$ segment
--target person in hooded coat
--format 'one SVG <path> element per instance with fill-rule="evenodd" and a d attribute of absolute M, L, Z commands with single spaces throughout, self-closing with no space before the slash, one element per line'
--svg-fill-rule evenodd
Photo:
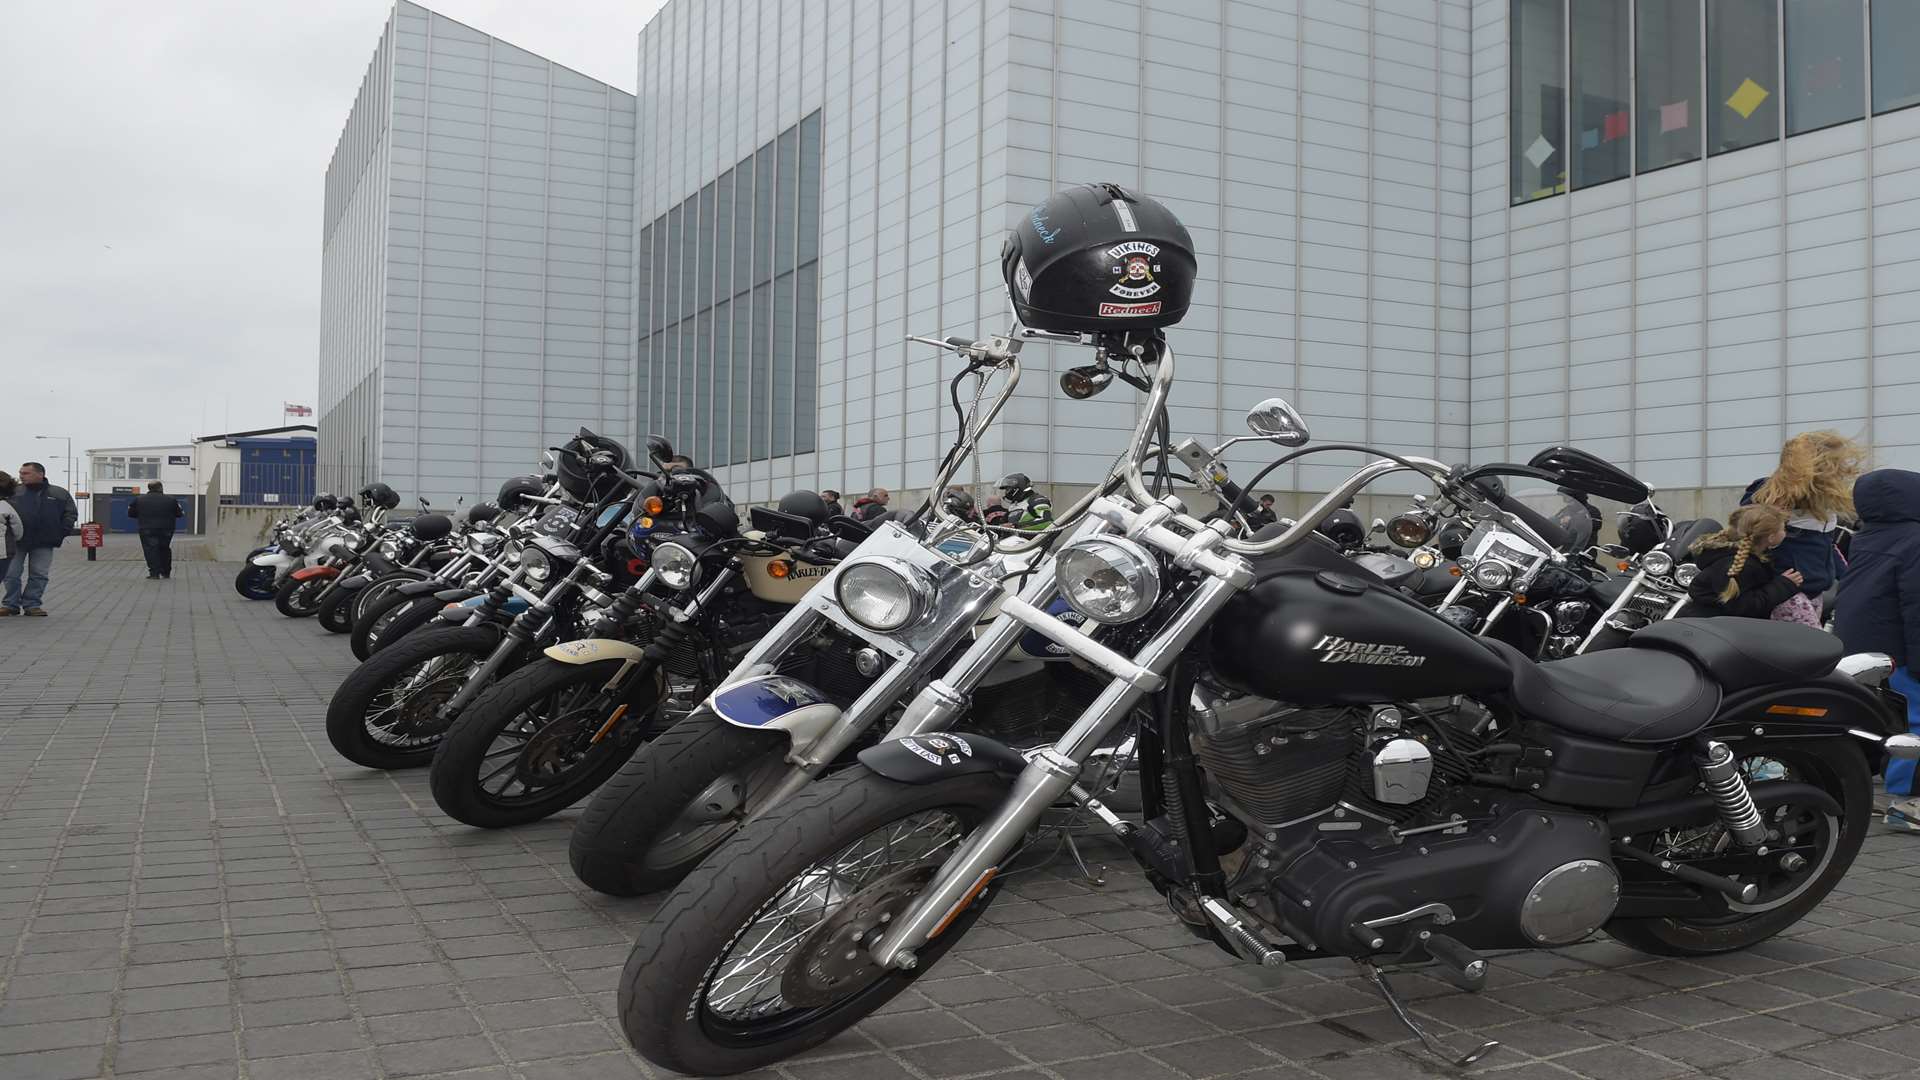
<path fill-rule="evenodd" d="M 1863 475 L 1853 489 L 1853 502 L 1861 524 L 1852 541 L 1849 567 L 1840 580 L 1835 629 L 1848 652 L 1881 652 L 1891 657 L 1896 667 L 1888 685 L 1907 699 L 1909 731 L 1920 735 L 1920 679 L 1916 679 L 1913 665 L 1920 662 L 1920 472 L 1883 468 Z M 1886 825 L 1899 831 L 1920 832 L 1920 799 L 1914 798 L 1915 762 L 1891 761 L 1886 770 L 1886 790 L 1895 799 L 1886 814 Z"/>

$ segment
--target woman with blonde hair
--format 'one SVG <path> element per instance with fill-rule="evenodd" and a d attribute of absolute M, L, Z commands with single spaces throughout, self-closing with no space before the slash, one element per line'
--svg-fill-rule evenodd
<path fill-rule="evenodd" d="M 1750 486 L 1742 502 L 1774 507 L 1788 512 L 1786 537 L 1775 554 L 1775 562 L 1799 572 L 1801 587 L 1782 602 L 1771 618 L 1820 627 L 1825 593 L 1834 586 L 1838 573 L 1835 545 L 1841 517 L 1854 517 L 1853 485 L 1864 469 L 1867 454 L 1857 443 L 1835 431 L 1825 430 L 1796 434 L 1783 445 L 1776 471 Z"/>
<path fill-rule="evenodd" d="M 1800 591 L 1805 581 L 1797 569 L 1777 569 L 1772 553 L 1787 536 L 1788 512 L 1776 507 L 1756 504 L 1739 508 L 1731 516 L 1727 527 L 1696 542 L 1691 549 L 1691 557 L 1699 572 L 1689 587 L 1690 601 L 1683 613 L 1689 617 L 1734 616 L 1767 619 L 1776 608 Z"/>

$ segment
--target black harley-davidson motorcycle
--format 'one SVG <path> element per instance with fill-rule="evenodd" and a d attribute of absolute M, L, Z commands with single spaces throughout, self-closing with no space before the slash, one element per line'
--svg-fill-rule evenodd
<path fill-rule="evenodd" d="M 1488 950 L 1562 947 L 1599 931 L 1652 954 L 1703 955 L 1744 948 L 1792 927 L 1836 886 L 1860 848 L 1870 815 L 1872 769 L 1887 756 L 1920 757 L 1920 737 L 1891 735 L 1879 700 L 1839 671 L 1839 642 L 1811 628 L 1741 619 L 1673 620 L 1637 632 L 1626 647 L 1547 663 L 1459 629 L 1309 536 L 1322 518 L 1380 476 L 1411 471 L 1468 513 L 1551 551 L 1542 514 L 1477 482 L 1529 466 L 1456 467 L 1428 459 L 1335 443 L 1285 453 L 1365 452 L 1371 460 L 1292 525 L 1262 539 L 1196 516 L 1150 480 L 1176 360 L 1163 331 L 1184 315 L 1196 269 L 1187 232 L 1162 205 L 1111 184 L 1061 191 L 1014 229 L 1002 265 L 1022 329 L 981 342 L 937 341 L 981 377 L 1013 378 L 1022 341 L 1077 342 L 1093 350 L 1093 369 L 1126 374 L 1149 388 L 1126 455 L 1107 483 L 1054 522 L 1070 533 L 1050 559 L 1011 578 L 991 552 L 1004 538 L 945 520 L 924 537 L 888 523 L 768 636 L 754 657 L 774 661 L 825 619 L 889 648 L 895 663 L 950 641 L 980 604 L 1000 603 L 1006 622 L 979 634 L 939 678 L 918 687 L 876 683 L 905 705 L 891 738 L 747 823 L 681 883 L 639 934 L 620 981 L 620 1017 L 630 1042 L 656 1065 L 702 1076 L 758 1069 L 825 1041 L 889 1002 L 966 936 L 998 891 L 997 876 L 1059 800 L 1077 801 L 1130 849 L 1180 925 L 1248 962 L 1269 967 L 1330 956 L 1354 960 L 1413 1032 L 1426 1039 L 1390 985 L 1391 968 L 1424 962 L 1466 990 L 1485 983 Z M 1106 680 L 1098 697 L 1054 744 L 1023 753 L 987 736 L 950 731 L 978 679 L 1027 631 L 1046 633 Z M 793 676 L 746 667 L 702 707 L 737 726 L 828 722 L 840 706 Z M 1078 787 L 1102 739 L 1128 721 L 1138 723 L 1143 810 L 1122 820 Z M 1633 479 L 1594 457 L 1563 448 L 1549 468 L 1560 487 L 1626 492 Z M 1256 438 L 1302 448 L 1308 427 L 1287 402 L 1269 398 L 1248 414 Z M 1225 445 L 1207 450 L 1193 477 L 1230 506 L 1246 503 L 1221 461 Z M 1062 633 L 1043 607 L 1057 593 L 1095 627 Z M 1116 264 L 1136 286 L 1126 303 L 1110 295 Z M 975 537 L 957 556 L 943 542 Z"/>

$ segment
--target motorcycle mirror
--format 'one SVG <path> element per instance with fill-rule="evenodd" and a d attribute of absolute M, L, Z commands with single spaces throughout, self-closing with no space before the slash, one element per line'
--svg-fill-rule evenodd
<path fill-rule="evenodd" d="M 725 537 L 735 535 L 739 529 L 739 519 L 732 505 L 722 500 L 714 500 L 699 507 L 694 514 L 695 522 L 709 535 L 715 537 Z"/>
<path fill-rule="evenodd" d="M 1084 365 L 1071 368 L 1060 376 L 1060 385 L 1063 393 L 1075 400 L 1084 400 L 1100 394 L 1112 383 L 1114 377 L 1111 371 L 1099 365 Z"/>
<path fill-rule="evenodd" d="M 1246 424 L 1255 434 L 1285 446 L 1301 446 L 1310 440 L 1309 428 L 1299 412 L 1286 399 L 1276 397 L 1262 400 L 1246 413 Z"/>
<path fill-rule="evenodd" d="M 1375 517 L 1370 528 L 1370 533 L 1383 533 L 1387 531 L 1387 524 L 1384 518 Z"/>
<path fill-rule="evenodd" d="M 667 438 L 654 434 L 649 434 L 646 438 L 646 445 L 649 456 L 657 463 L 664 464 L 674 456 L 673 446 Z"/>
<path fill-rule="evenodd" d="M 872 535 L 872 528 L 868 525 L 848 516 L 838 515 L 828 519 L 823 526 L 825 530 L 835 537 L 857 545 Z"/>

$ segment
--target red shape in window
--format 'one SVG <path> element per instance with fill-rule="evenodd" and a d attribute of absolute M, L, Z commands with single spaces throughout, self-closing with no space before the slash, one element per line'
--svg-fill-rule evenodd
<path fill-rule="evenodd" d="M 1602 137 L 1604 141 L 1611 141 L 1627 137 L 1629 130 L 1629 113 L 1623 110 L 1605 115 L 1603 122 Z"/>

